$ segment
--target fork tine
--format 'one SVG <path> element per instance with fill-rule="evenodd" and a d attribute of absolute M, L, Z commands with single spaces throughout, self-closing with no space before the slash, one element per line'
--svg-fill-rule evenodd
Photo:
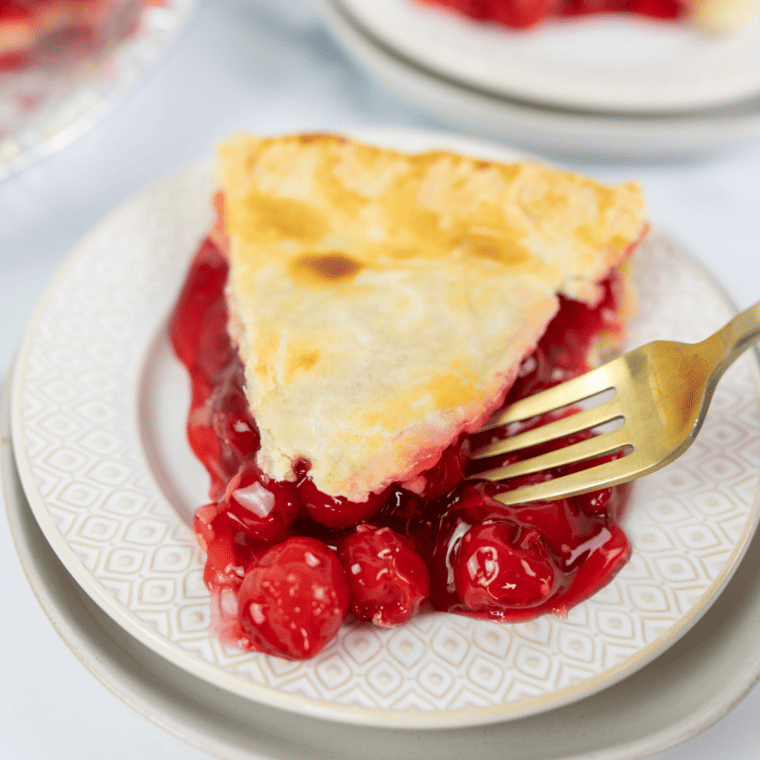
<path fill-rule="evenodd" d="M 474 451 L 471 458 L 479 459 L 511 452 L 548 442 L 560 438 L 609 422 L 623 416 L 618 397 L 590 409 L 583 410 L 551 422 L 517 434 L 508 438 L 488 444 Z"/>
<path fill-rule="evenodd" d="M 486 431 L 503 425 L 537 416 L 581 401 L 590 397 L 618 386 L 625 374 L 626 364 L 621 357 L 597 368 L 554 387 L 524 398 L 507 407 L 504 411 L 486 422 L 479 430 Z"/>
<path fill-rule="evenodd" d="M 629 433 L 625 425 L 616 430 L 531 458 L 474 474 L 473 477 L 500 480 L 534 473 L 577 462 L 614 452 L 631 443 Z"/>
<path fill-rule="evenodd" d="M 652 463 L 650 459 L 635 451 L 625 457 L 540 483 L 494 495 L 495 499 L 506 505 L 510 505 L 568 497 L 577 495 L 628 482 L 663 467 L 669 461 Z"/>

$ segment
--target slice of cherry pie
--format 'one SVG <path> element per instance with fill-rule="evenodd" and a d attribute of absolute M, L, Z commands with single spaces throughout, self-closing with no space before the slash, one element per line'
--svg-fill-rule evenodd
<path fill-rule="evenodd" d="M 498 164 L 442 150 L 413 155 L 361 144 L 339 136 L 317 134 L 267 138 L 242 135 L 219 147 L 216 225 L 196 255 L 171 323 L 173 346 L 192 377 L 192 404 L 187 426 L 191 445 L 210 473 L 212 502 L 197 511 L 194 529 L 207 555 L 205 574 L 223 641 L 291 658 L 311 657 L 332 639 L 348 611 L 382 626 L 408 621 L 429 599 L 437 609 L 512 622 L 547 612 L 562 613 L 609 582 L 628 557 L 631 548 L 617 522 L 623 491 L 614 489 L 548 504 L 505 507 L 492 496 L 507 485 L 479 481 L 467 465 L 470 437 L 502 404 L 585 371 L 594 346 L 624 328 L 623 268 L 646 230 L 643 200 L 635 183 L 609 188 L 583 177 L 532 163 Z"/>
<path fill-rule="evenodd" d="M 731 32 L 747 24 L 758 14 L 758 0 L 418 0 L 423 3 L 449 8 L 456 12 L 480 21 L 490 21 L 515 29 L 532 27 L 552 17 L 570 17 L 601 13 L 626 13 L 667 20 L 685 19 L 708 31 L 722 33 Z"/>

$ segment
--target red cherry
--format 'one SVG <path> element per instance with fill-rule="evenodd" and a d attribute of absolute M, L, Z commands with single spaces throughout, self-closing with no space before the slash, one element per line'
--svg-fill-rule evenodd
<path fill-rule="evenodd" d="M 484 610 L 507 610 L 515 608 L 531 608 L 546 602 L 559 588 L 560 572 L 550 556 L 537 531 L 519 531 L 513 526 L 495 522 L 472 526 L 462 538 L 454 571 L 457 594 L 467 608 L 475 611 Z"/>
<path fill-rule="evenodd" d="M 464 470 L 470 450 L 468 439 L 463 435 L 458 440 L 444 450 L 438 463 L 424 473 L 425 479 L 425 486 L 420 496 L 424 499 L 429 501 L 444 495 L 461 483 L 464 477 Z"/>
<path fill-rule="evenodd" d="M 673 19 L 681 17 L 685 11 L 685 4 L 684 0 L 630 0 L 630 11 L 636 13 L 662 19 Z"/>
<path fill-rule="evenodd" d="M 570 567 L 574 553 L 574 548 L 588 537 L 588 532 L 596 529 L 596 524 L 584 518 L 579 513 L 577 505 L 570 499 L 516 505 L 510 508 L 510 514 L 522 525 L 536 530 L 541 536 L 545 544 L 562 562 L 565 570 Z"/>
<path fill-rule="evenodd" d="M 449 0 L 448 5 L 455 8 L 465 15 L 475 19 L 481 20 L 490 18 L 492 3 L 488 0 Z"/>
<path fill-rule="evenodd" d="M 457 596 L 452 573 L 452 562 L 458 550 L 461 537 L 472 525 L 496 517 L 503 517 L 506 507 L 488 496 L 487 486 L 482 483 L 470 483 L 466 482 L 445 497 L 424 506 L 418 518 L 410 523 L 415 540 L 428 564 L 431 577 L 430 599 L 435 607 L 444 610 L 459 609 L 463 606 Z"/>
<path fill-rule="evenodd" d="M 556 5 L 555 0 L 510 0 L 506 2 L 494 2 L 492 7 L 491 16 L 492 20 L 513 28 L 527 28 L 537 25 L 552 14 Z"/>
<path fill-rule="evenodd" d="M 427 566 L 414 548 L 412 542 L 387 527 L 378 527 L 365 523 L 360 525 L 338 545 L 338 555 L 344 568 L 350 592 L 350 609 L 360 621 L 371 620 L 377 626 L 390 627 L 409 621 L 427 601 L 430 587 L 430 578 Z"/>
<path fill-rule="evenodd" d="M 246 573 L 238 597 L 240 626 L 256 648 L 289 659 L 303 659 L 312 657 L 324 648 L 335 636 L 347 614 L 349 593 L 342 567 L 335 553 L 319 540 L 303 537 L 293 537 L 271 548 Z"/>
<path fill-rule="evenodd" d="M 187 429 L 189 442 L 195 454 L 204 464 L 211 478 L 210 496 L 214 499 L 221 498 L 227 483 L 245 461 L 251 458 L 259 448 L 260 440 L 258 430 L 248 410 L 248 404 L 243 391 L 243 371 L 241 362 L 236 358 L 217 376 L 215 384 L 211 386 L 198 376 L 194 378 L 192 400 Z"/>
<path fill-rule="evenodd" d="M 566 0 L 562 11 L 563 15 L 582 15 L 595 13 L 614 12 L 618 12 L 624 10 L 628 0 Z"/>
<path fill-rule="evenodd" d="M 229 482 L 220 506 L 227 514 L 230 519 L 255 540 L 270 544 L 279 543 L 290 535 L 290 526 L 304 511 L 295 483 L 273 481 L 265 475 L 252 463 L 246 463 Z"/>
<path fill-rule="evenodd" d="M 629 560 L 631 553 L 631 546 L 624 532 L 618 524 L 599 528 L 597 533 L 576 548 L 577 556 L 575 573 L 570 576 L 571 581 L 569 585 L 554 601 L 553 610 L 557 615 L 565 616 L 570 608 L 584 601 L 608 584 Z"/>
<path fill-rule="evenodd" d="M 265 549 L 262 545 L 254 541 L 242 531 L 223 513 L 214 515 L 212 509 L 216 505 L 208 505 L 196 511 L 194 527 L 199 544 L 207 554 L 204 570 L 204 582 L 210 590 L 225 588 L 237 589 L 240 585 L 246 568 Z"/>
<path fill-rule="evenodd" d="M 219 511 L 216 503 L 211 503 L 197 508 L 194 515 L 193 526 L 199 546 L 204 552 L 208 552 L 208 547 L 214 538 L 213 521 L 219 513 Z"/>
<path fill-rule="evenodd" d="M 21 51 L 13 51 L 4 53 L 0 53 L 0 70 L 5 72 L 24 69 L 31 65 L 32 59 L 31 53 L 27 50 Z"/>
<path fill-rule="evenodd" d="M 573 501 L 585 515 L 596 518 L 607 524 L 614 520 L 618 508 L 620 504 L 620 495 L 622 491 L 618 488 L 605 488 L 573 497 Z M 617 451 L 606 455 L 600 456 L 584 462 L 557 468 L 556 475 L 558 477 L 617 460 L 624 456 L 624 451 Z M 586 431 L 582 437 L 592 437 L 592 434 Z"/>
<path fill-rule="evenodd" d="M 236 356 L 234 361 L 227 367 L 218 379 L 210 400 L 213 410 L 211 421 L 216 436 L 219 440 L 224 456 L 232 460 L 237 464 L 250 457 L 258 450 L 260 442 L 258 430 L 250 413 L 247 399 L 243 391 L 244 379 L 242 363 Z"/>
<path fill-rule="evenodd" d="M 0 4 L 0 18 L 7 22 L 20 20 L 22 21 L 31 19 L 35 14 L 35 7 L 26 0 L 4 0 Z"/>
<path fill-rule="evenodd" d="M 389 527 L 396 532 L 402 535 L 412 537 L 418 532 L 418 524 L 421 517 L 423 502 L 422 498 L 397 487 L 392 489 L 381 509 L 371 518 L 374 525 Z"/>
<path fill-rule="evenodd" d="M 489 482 L 483 483 L 472 482 L 468 481 L 448 496 L 446 509 L 449 514 L 454 513 L 459 517 L 472 524 L 483 522 L 495 515 L 502 515 L 508 508 L 493 498 L 492 492 L 499 490 L 497 486 Z"/>
<path fill-rule="evenodd" d="M 309 477 L 304 475 L 298 482 L 298 488 L 301 499 L 310 517 L 318 523 L 331 528 L 340 528 L 351 527 L 372 517 L 382 506 L 387 496 L 387 491 L 377 494 L 370 494 L 365 502 L 353 502 L 342 496 L 333 497 L 320 491 Z"/>

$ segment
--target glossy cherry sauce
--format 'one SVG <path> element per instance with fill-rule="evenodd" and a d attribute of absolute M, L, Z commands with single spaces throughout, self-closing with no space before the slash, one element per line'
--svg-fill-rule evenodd
<path fill-rule="evenodd" d="M 191 447 L 210 474 L 210 503 L 197 509 L 193 528 L 207 557 L 203 579 L 211 592 L 217 632 L 223 642 L 292 659 L 312 657 L 334 637 L 349 610 L 359 619 L 388 627 L 406 622 L 429 602 L 437 609 L 487 619 L 516 623 L 549 612 L 561 615 L 608 583 L 630 556 L 630 546 L 617 521 L 624 498 L 622 489 L 608 489 L 570 499 L 507 507 L 493 498 L 498 491 L 531 481 L 531 475 L 507 486 L 477 479 L 477 467 L 467 459 L 474 437 L 458 439 L 427 473 L 427 487 L 418 495 L 395 485 L 359 504 L 320 493 L 308 476 L 309 462 L 296 462 L 293 482 L 273 482 L 254 463 L 260 437 L 243 392 L 243 367 L 226 333 L 227 313 L 224 291 L 227 275 L 227 258 L 210 237 L 197 251 L 170 325 L 173 348 L 190 374 L 193 395 L 186 429 Z M 506 404 L 585 371 L 585 355 L 600 330 L 618 329 L 619 281 L 610 277 L 601 303 L 594 309 L 566 299 L 533 354 L 524 360 Z M 519 425 L 541 424 L 540 419 Z"/>
<path fill-rule="evenodd" d="M 577 16 L 601 13 L 627 13 L 662 19 L 676 19 L 682 17 L 685 11 L 685 0 L 419 0 L 424 3 L 448 8 L 479 21 L 490 21 L 510 28 L 521 29 L 532 27 L 551 17 L 564 16 Z"/>

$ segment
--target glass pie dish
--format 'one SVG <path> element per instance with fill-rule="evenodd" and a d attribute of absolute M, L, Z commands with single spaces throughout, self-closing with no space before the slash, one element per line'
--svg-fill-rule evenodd
<path fill-rule="evenodd" d="M 195 0 L 13 0 L 0 6 L 0 180 L 66 146 L 104 118 L 157 62 L 190 19 L 196 5 Z"/>

